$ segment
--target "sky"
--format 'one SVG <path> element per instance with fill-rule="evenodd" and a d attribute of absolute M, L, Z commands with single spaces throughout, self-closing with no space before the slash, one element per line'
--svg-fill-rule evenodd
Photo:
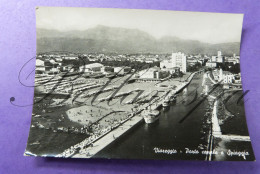
<path fill-rule="evenodd" d="M 98 25 L 102 25 L 110 27 L 117 27 L 133 29 L 138 29 L 146 32 L 158 39 L 165 36 L 174 36 L 182 39 L 197 40 L 203 42 L 216 44 L 217 43 L 236 42 L 240 43 L 243 19 L 243 14 L 214 13 L 196 12 L 173 11 L 153 10 L 118 9 L 92 8 L 59 7 L 36 7 L 36 28 L 53 29 L 61 31 L 80 30 L 85 30 L 96 27 Z"/>

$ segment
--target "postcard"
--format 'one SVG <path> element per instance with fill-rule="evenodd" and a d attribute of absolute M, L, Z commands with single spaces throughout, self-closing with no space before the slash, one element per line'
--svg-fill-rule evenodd
<path fill-rule="evenodd" d="M 36 61 L 33 107 L 30 131 L 25 156 L 33 156 L 71 158 L 98 158 L 182 160 L 229 161 L 254 161 L 255 159 L 247 127 L 244 104 L 244 98 L 248 91 L 243 91 L 241 82 L 240 63 L 240 46 L 243 18 L 243 14 L 148 10 L 123 9 L 85 8 L 59 7 L 36 7 L 37 55 L 32 61 Z"/>

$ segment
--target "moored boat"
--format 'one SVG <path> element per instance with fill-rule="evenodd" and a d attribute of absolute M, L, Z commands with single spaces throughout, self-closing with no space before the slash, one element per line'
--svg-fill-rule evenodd
<path fill-rule="evenodd" d="M 162 104 L 163 107 L 168 107 L 169 105 L 170 104 L 166 101 L 165 100 Z"/>
<path fill-rule="evenodd" d="M 157 110 L 146 110 L 142 112 L 143 116 L 143 117 L 146 123 L 149 124 L 154 122 L 159 119 L 159 114 L 161 113 Z"/>
<path fill-rule="evenodd" d="M 168 98 L 164 100 L 162 104 L 163 107 L 168 107 L 169 106 L 170 98 Z"/>
<path fill-rule="evenodd" d="M 174 95 L 170 97 L 170 101 L 172 102 L 172 101 L 176 100 L 176 95 Z"/>

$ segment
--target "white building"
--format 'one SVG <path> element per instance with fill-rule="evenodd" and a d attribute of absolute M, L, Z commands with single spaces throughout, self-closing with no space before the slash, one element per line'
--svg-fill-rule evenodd
<path fill-rule="evenodd" d="M 93 64 L 88 64 L 84 66 L 80 66 L 79 68 L 80 72 L 85 71 L 83 72 L 88 72 L 92 73 L 97 72 L 101 72 L 101 68 L 105 66 L 99 63 L 91 63 Z"/>
<path fill-rule="evenodd" d="M 40 59 L 36 59 L 36 67 L 35 71 L 36 69 L 36 74 L 40 73 L 44 73 L 45 72 L 45 68 L 44 61 Z"/>
<path fill-rule="evenodd" d="M 209 67 L 213 68 L 217 67 L 217 63 L 215 62 L 206 62 L 206 66 Z"/>
<path fill-rule="evenodd" d="M 230 72 L 226 71 L 222 71 L 222 69 L 220 69 L 219 74 L 219 81 L 223 80 L 221 81 L 225 84 L 232 84 L 234 80 L 234 74 L 233 74 Z"/>
<path fill-rule="evenodd" d="M 234 64 L 240 63 L 240 60 L 237 58 L 229 57 L 225 59 L 225 62 L 230 62 Z"/>
<path fill-rule="evenodd" d="M 165 69 L 165 68 L 167 69 L 177 67 L 179 67 L 181 72 L 186 73 L 187 67 L 187 59 L 185 54 L 180 52 L 176 53 L 172 53 L 172 56 L 171 60 L 165 60 L 161 62 L 160 63 L 160 67 L 161 69 Z"/>
<path fill-rule="evenodd" d="M 44 66 L 44 61 L 40 59 L 36 59 L 36 66 Z"/>
<path fill-rule="evenodd" d="M 129 67 L 114 67 L 114 72 L 117 74 L 122 75 L 127 73 L 131 71 L 131 68 Z"/>
<path fill-rule="evenodd" d="M 186 73 L 187 67 L 187 62 L 186 55 L 183 53 L 179 52 L 177 53 L 172 53 L 172 61 L 173 67 L 180 67 L 180 71 L 183 71 L 181 72 Z"/>
<path fill-rule="evenodd" d="M 212 56 L 211 61 L 212 62 L 216 62 L 217 60 L 217 56 Z"/>
<path fill-rule="evenodd" d="M 219 63 L 223 63 L 224 62 L 223 59 L 222 52 L 220 51 L 218 51 L 217 62 Z"/>
<path fill-rule="evenodd" d="M 222 52 L 220 51 L 217 52 L 219 58 L 220 57 L 222 56 Z"/>
<path fill-rule="evenodd" d="M 69 60 L 78 60 L 79 59 L 78 56 L 65 56 L 64 59 Z"/>
<path fill-rule="evenodd" d="M 160 68 L 163 69 L 168 69 L 173 68 L 172 61 L 173 60 L 164 60 L 160 62 Z"/>
<path fill-rule="evenodd" d="M 159 79 L 164 78 L 170 75 L 168 74 L 170 73 L 163 71 L 161 71 L 159 67 L 154 67 L 147 69 L 143 70 L 138 73 L 140 79 Z"/>

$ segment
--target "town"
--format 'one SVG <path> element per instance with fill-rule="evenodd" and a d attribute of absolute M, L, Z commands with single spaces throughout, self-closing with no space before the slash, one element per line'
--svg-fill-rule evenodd
<path fill-rule="evenodd" d="M 149 54 L 122 55 L 108 54 L 83 54 L 61 53 L 55 52 L 38 54 L 36 59 L 35 80 L 35 92 L 32 124 L 32 128 L 43 129 L 56 133 L 60 132 L 85 135 L 83 139 L 77 144 L 68 144 L 59 152 L 54 156 L 61 157 L 91 157 L 139 123 L 144 120 L 148 125 L 158 120 L 161 108 L 167 108 L 171 102 L 176 101 L 176 97 L 191 81 L 196 74 L 200 73 L 204 73 L 202 86 L 203 90 L 202 94 L 214 98 L 214 94 L 208 93 L 214 84 L 221 84 L 222 89 L 231 89 L 242 90 L 240 68 L 239 70 L 240 57 L 235 55 L 229 56 L 223 56 L 220 50 L 217 54 L 210 57 L 206 55 L 187 55 L 181 52 L 161 55 Z M 218 121 L 208 118 L 207 122 L 213 123 L 213 133 L 211 130 L 211 135 L 216 132 L 216 128 L 223 119 Z M 203 147 L 208 151 L 209 145 Z M 35 142 L 30 145 L 38 144 L 40 142 Z M 33 155 L 32 151 L 26 154 Z"/>
<path fill-rule="evenodd" d="M 54 53 L 38 54 L 36 60 L 36 77 L 39 82 L 49 76 L 55 75 L 62 76 L 66 72 L 67 77 L 68 75 L 74 76 L 78 73 L 83 73 L 82 76 L 96 79 L 104 77 L 112 77 L 115 75 L 124 75 L 133 72 L 137 69 L 140 71 L 135 74 L 136 79 L 143 80 L 157 80 L 159 81 L 167 77 L 179 77 L 188 73 L 194 72 L 202 68 L 206 70 L 212 70 L 213 79 L 217 81 L 223 80 L 226 88 L 234 86 L 241 87 L 240 62 L 240 57 L 235 54 L 231 56 L 223 56 L 220 50 L 218 51 L 216 56 L 210 57 L 206 55 L 203 56 L 199 55 L 186 55 L 180 52 L 176 53 L 161 55 L 155 55 L 151 54 L 143 55 L 116 55 L 94 54 L 73 54 L 69 53 L 65 54 Z M 144 71 L 149 68 L 149 71 Z M 145 70 L 142 72 L 139 70 Z"/>

